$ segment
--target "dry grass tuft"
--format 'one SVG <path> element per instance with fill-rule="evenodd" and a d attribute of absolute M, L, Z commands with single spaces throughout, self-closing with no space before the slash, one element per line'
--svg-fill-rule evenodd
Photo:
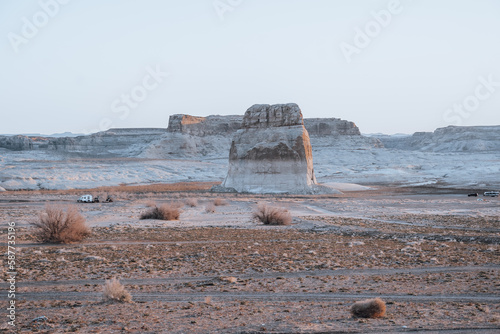
<path fill-rule="evenodd" d="M 141 214 L 140 219 L 146 219 L 169 220 L 178 220 L 180 215 L 179 205 L 175 204 L 164 204 L 160 206 L 156 206 L 145 212 Z"/>
<path fill-rule="evenodd" d="M 35 236 L 39 241 L 49 243 L 68 243 L 80 241 L 92 233 L 90 229 L 86 224 L 85 219 L 78 211 L 76 207 L 72 206 L 67 207 L 54 205 L 46 205 L 44 212 L 39 213 L 38 221 L 33 222 L 30 224 L 36 227 Z"/>
<path fill-rule="evenodd" d="M 386 305 L 384 301 L 379 298 L 369 299 L 357 302 L 353 304 L 351 308 L 351 312 L 354 317 L 367 318 L 377 318 L 384 317 L 386 313 Z"/>
<path fill-rule="evenodd" d="M 156 203 L 155 202 L 151 200 L 147 200 L 145 203 L 145 206 L 148 207 L 156 207 Z"/>
<path fill-rule="evenodd" d="M 211 204 L 207 204 L 205 208 L 205 212 L 208 213 L 215 213 L 216 209 L 215 205 L 210 203 Z"/>
<path fill-rule="evenodd" d="M 198 203 L 198 200 L 195 198 L 190 198 L 186 200 L 185 205 L 189 206 L 190 207 L 197 207 Z"/>
<path fill-rule="evenodd" d="M 131 302 L 132 298 L 130 294 L 120 282 L 115 277 L 110 280 L 106 280 L 103 290 L 103 300 L 107 301 Z"/>
<path fill-rule="evenodd" d="M 229 204 L 225 200 L 220 198 L 216 198 L 213 202 L 214 205 L 217 206 L 223 206 Z"/>
<path fill-rule="evenodd" d="M 271 207 L 264 204 L 259 204 L 257 209 L 258 210 L 254 212 L 253 216 L 261 222 L 266 225 L 287 225 L 291 224 L 292 220 L 292 216 L 285 208 L 281 208 Z"/>

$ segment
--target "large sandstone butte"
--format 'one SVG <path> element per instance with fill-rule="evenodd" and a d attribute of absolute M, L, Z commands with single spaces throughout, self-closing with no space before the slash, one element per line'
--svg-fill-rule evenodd
<path fill-rule="evenodd" d="M 235 133 L 230 149 L 228 174 L 221 187 L 232 188 L 239 192 L 264 193 L 299 193 L 310 192 L 316 183 L 313 168 L 312 150 L 308 133 L 304 126 L 301 111 L 297 104 L 282 104 L 278 105 L 254 105 L 247 110 L 244 116 L 241 129 Z"/>

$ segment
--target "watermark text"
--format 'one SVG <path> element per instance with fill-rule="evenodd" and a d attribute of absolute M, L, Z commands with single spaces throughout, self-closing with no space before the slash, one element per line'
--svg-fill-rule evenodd
<path fill-rule="evenodd" d="M 61 5 L 67 5 L 71 0 L 40 0 L 39 2 L 40 10 L 33 14 L 31 18 L 21 17 L 22 25 L 19 33 L 10 32 L 6 35 L 15 53 L 19 53 L 19 47 L 24 44 L 28 44 L 30 40 L 37 36 L 40 30 L 46 26 L 50 21 L 53 18 L 60 12 Z"/>
<path fill-rule="evenodd" d="M 500 85 L 500 81 L 495 81 L 493 74 L 490 74 L 486 77 L 480 75 L 477 79 L 479 83 L 476 86 L 473 93 L 467 96 L 460 102 L 454 104 L 444 112 L 443 119 L 447 124 L 456 125 L 462 125 L 464 121 L 470 117 L 480 106 L 482 101 L 489 99 L 497 90 Z"/>
<path fill-rule="evenodd" d="M 214 0 L 212 4 L 215 11 L 221 20 L 224 21 L 226 13 L 231 12 L 232 12 L 243 3 L 244 0 Z"/>
<path fill-rule="evenodd" d="M 355 34 L 351 43 L 343 41 L 339 44 L 340 49 L 347 63 L 351 63 L 354 55 L 358 55 L 359 54 L 372 43 L 372 41 L 378 37 L 384 29 L 390 25 L 394 17 L 402 13 L 404 8 L 399 0 L 391 0 L 387 5 L 386 9 L 382 9 L 378 11 L 373 11 L 370 13 L 373 19 L 365 23 L 364 27 L 355 26 L 354 30 Z"/>
<path fill-rule="evenodd" d="M 7 315 L 8 320 L 7 321 L 10 326 L 14 327 L 16 320 L 16 278 L 17 274 L 16 265 L 16 230 L 14 222 L 9 222 L 8 225 L 7 239 L 8 239 L 7 254 L 6 252 L 7 260 L 7 279 L 8 287 L 7 296 L 8 300 Z"/>
<path fill-rule="evenodd" d="M 150 93 L 159 87 L 169 75 L 169 73 L 162 70 L 157 63 L 156 67 L 148 66 L 146 68 L 146 73 L 140 82 L 134 86 L 127 92 L 123 93 L 118 97 L 112 101 L 110 106 L 111 111 L 114 115 L 109 117 L 105 117 L 100 120 L 98 125 L 98 129 L 87 130 L 83 130 L 84 133 L 93 133 L 108 130 L 113 124 L 113 119 L 119 118 L 120 120 L 124 120 L 128 118 L 132 110 L 138 108 L 142 102 L 146 100 Z"/>

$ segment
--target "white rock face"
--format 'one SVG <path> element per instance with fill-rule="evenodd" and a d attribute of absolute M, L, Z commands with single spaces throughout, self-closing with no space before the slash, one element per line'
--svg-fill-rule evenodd
<path fill-rule="evenodd" d="M 310 192 L 316 183 L 313 166 L 312 150 L 308 133 L 304 126 L 301 110 L 296 104 L 286 104 L 282 105 L 254 105 L 246 111 L 241 129 L 237 131 L 233 139 L 230 150 L 228 174 L 221 186 L 228 188 L 233 188 L 239 192 L 264 193 L 299 193 Z"/>

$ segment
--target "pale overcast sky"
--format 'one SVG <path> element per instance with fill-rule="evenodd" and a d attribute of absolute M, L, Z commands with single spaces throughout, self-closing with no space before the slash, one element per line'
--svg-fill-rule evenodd
<path fill-rule="evenodd" d="M 247 108 L 256 103 L 298 103 L 305 117 L 335 117 L 354 121 L 364 133 L 413 133 L 450 125 L 500 125 L 500 0 L 180 0 L 1 0 L 0 5 L 0 133 L 21 133 L 94 132 L 111 127 L 166 127 L 169 115 L 179 113 L 204 116 L 214 114 L 243 114 Z"/>

